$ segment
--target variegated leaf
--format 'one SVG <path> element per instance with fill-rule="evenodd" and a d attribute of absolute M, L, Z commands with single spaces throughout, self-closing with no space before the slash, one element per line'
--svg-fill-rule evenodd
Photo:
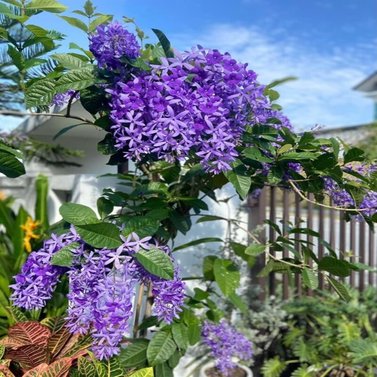
<path fill-rule="evenodd" d="M 43 346 L 47 345 L 48 340 L 52 332 L 46 327 L 35 321 L 29 321 L 27 322 L 22 322 L 18 323 L 10 328 L 8 334 L 9 338 L 24 345 L 39 345 Z"/>
<path fill-rule="evenodd" d="M 24 346 L 8 351 L 5 356 L 6 358 L 19 363 L 22 369 L 27 370 L 31 369 L 43 363 L 47 362 L 49 358 L 49 354 L 47 348 L 39 345 L 35 345 L 31 344 L 33 345 L 28 345 Z"/>

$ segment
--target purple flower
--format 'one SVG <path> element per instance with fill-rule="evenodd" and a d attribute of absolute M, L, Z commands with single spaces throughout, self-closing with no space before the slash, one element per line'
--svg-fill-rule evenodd
<path fill-rule="evenodd" d="M 184 304 L 186 284 L 178 277 L 178 269 L 175 274 L 175 278 L 172 280 L 157 280 L 153 281 L 153 287 L 152 291 L 154 298 L 154 305 L 153 309 L 154 313 L 159 319 L 164 321 L 169 324 L 171 324 L 175 318 L 179 318 L 179 314 L 182 310 L 183 304 Z"/>
<path fill-rule="evenodd" d="M 119 353 L 121 340 L 128 334 L 133 314 L 133 304 L 135 288 L 138 283 L 151 284 L 155 300 L 154 311 L 160 320 L 170 323 L 177 317 L 183 305 L 185 284 L 180 279 L 176 267 L 174 279 L 168 281 L 150 273 L 134 258 L 135 254 L 143 250 L 159 249 L 168 255 L 174 265 L 174 261 L 170 248 L 165 245 L 160 245 L 149 237 L 140 238 L 135 232 L 126 237 L 122 236 L 123 244 L 116 249 L 96 249 L 86 244 L 72 226 L 70 232 L 62 236 L 52 235 L 50 239 L 45 242 L 43 248 L 36 252 L 31 253 L 20 274 L 15 277 L 12 297 L 15 305 L 28 309 L 41 309 L 51 297 L 61 275 L 66 272 L 69 279 L 68 310 L 66 318 L 68 328 L 72 333 L 84 335 L 89 334 L 93 338 L 92 350 L 99 359 L 107 359 Z M 51 256 L 62 248 L 75 241 L 79 244 L 72 252 L 73 256 L 72 266 L 68 268 L 51 265 Z"/>
<path fill-rule="evenodd" d="M 373 216 L 376 212 L 377 214 L 377 192 L 371 191 L 366 194 L 363 199 L 359 207 L 359 208 L 363 210 L 361 214 L 368 216 Z"/>
<path fill-rule="evenodd" d="M 74 100 L 80 98 L 80 93 L 79 93 L 74 90 L 68 90 L 67 92 L 63 93 L 59 93 L 54 96 L 51 103 L 53 105 L 55 105 L 60 107 L 65 105 L 69 102 L 73 95 Z"/>
<path fill-rule="evenodd" d="M 115 22 L 106 25 L 104 24 L 97 27 L 95 33 L 90 36 L 90 45 L 89 47 L 94 56 L 97 60 L 100 68 L 106 68 L 110 70 L 121 68 L 123 64 L 120 59 L 124 57 L 134 59 L 140 55 L 140 47 L 135 36 L 129 32 L 120 24 Z"/>
<path fill-rule="evenodd" d="M 231 358 L 236 357 L 243 360 L 251 359 L 252 355 L 252 344 L 245 336 L 230 325 L 227 321 L 223 319 L 218 324 L 207 321 L 203 324 L 202 333 L 203 342 L 210 350 L 211 355 L 215 360 L 215 365 L 224 376 L 229 376 L 231 371 L 236 365 Z"/>
<path fill-rule="evenodd" d="M 118 82 L 114 89 L 107 90 L 111 95 L 111 109 L 112 131 L 116 141 L 116 147 L 124 152 L 125 157 L 138 161 L 148 155 L 168 161 L 183 160 L 194 154 L 208 172 L 217 173 L 231 169 L 231 165 L 238 156 L 237 148 L 241 142 L 241 137 L 247 127 L 258 123 L 269 124 L 277 128 L 284 126 L 291 128 L 288 119 L 272 108 L 270 102 L 263 93 L 264 87 L 256 81 L 256 74 L 245 65 L 237 62 L 228 54 L 222 54 L 218 51 L 199 48 L 168 59 L 161 59 L 161 65 L 152 65 L 150 72 L 141 74 L 127 82 Z"/>
<path fill-rule="evenodd" d="M 324 179 L 323 177 L 324 183 L 324 188 L 326 192 L 330 197 L 332 201 L 335 206 L 342 207 L 346 208 L 355 206 L 355 202 L 351 195 L 344 189 L 340 188 L 340 187 L 333 179 L 329 177 L 325 177 Z"/>
<path fill-rule="evenodd" d="M 28 310 L 43 308 L 51 297 L 60 277 L 67 269 L 62 267 L 51 265 L 51 259 L 54 253 L 75 240 L 70 233 L 60 236 L 53 234 L 50 239 L 44 242 L 43 246 L 40 250 L 32 252 L 23 266 L 19 274 L 14 277 L 15 283 L 10 286 L 13 291 L 11 299 L 16 306 L 24 308 Z"/>

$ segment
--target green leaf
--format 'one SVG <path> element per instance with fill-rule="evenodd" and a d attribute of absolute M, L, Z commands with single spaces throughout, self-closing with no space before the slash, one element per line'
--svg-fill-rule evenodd
<path fill-rule="evenodd" d="M 173 370 L 168 363 L 162 363 L 164 364 L 159 364 L 154 367 L 154 376 L 157 377 L 174 377 L 173 372 Z"/>
<path fill-rule="evenodd" d="M 60 137 L 61 136 L 68 132 L 72 129 L 86 124 L 87 123 L 81 123 L 77 124 L 65 127 L 55 134 L 53 138 L 54 141 Z"/>
<path fill-rule="evenodd" d="M 56 91 L 60 93 L 63 93 L 69 90 L 80 90 L 89 87 L 95 83 L 95 77 L 93 71 L 93 67 L 83 67 L 83 68 L 72 70 L 63 75 L 57 82 Z"/>
<path fill-rule="evenodd" d="M 332 257 L 328 256 L 324 257 L 318 261 L 318 269 L 326 271 L 334 275 L 344 277 L 349 276 L 351 271 L 351 266 L 349 262 Z"/>
<path fill-rule="evenodd" d="M 22 55 L 21 52 L 11 45 L 9 45 L 7 50 L 8 54 L 11 58 L 13 63 L 18 69 L 20 71 L 22 71 L 24 69 L 24 65 L 25 63 Z"/>
<path fill-rule="evenodd" d="M 240 273 L 236 265 L 232 261 L 225 259 L 216 259 L 214 262 L 214 266 L 213 270 L 215 279 L 219 287 L 225 296 L 230 296 L 235 290 L 239 286 L 240 280 Z"/>
<path fill-rule="evenodd" d="M 213 255 L 208 255 L 210 256 L 206 256 L 203 260 L 203 275 L 206 280 L 213 281 L 215 280 L 214 271 L 214 264 L 218 257 Z"/>
<path fill-rule="evenodd" d="M 233 169 L 226 172 L 224 174 L 229 181 L 234 187 L 242 199 L 245 199 L 249 191 L 251 186 L 252 180 L 246 169 L 238 159 L 233 165 Z"/>
<path fill-rule="evenodd" d="M 218 242 L 225 242 L 221 239 L 216 237 L 208 237 L 206 238 L 201 238 L 178 246 L 173 249 L 174 252 L 177 251 L 193 246 L 194 246 L 205 243 Z"/>
<path fill-rule="evenodd" d="M 344 158 L 344 162 L 345 164 L 350 162 L 357 161 L 362 161 L 365 159 L 365 155 L 363 150 L 359 148 L 354 147 L 352 148 L 351 148 L 345 153 Z"/>
<path fill-rule="evenodd" d="M 121 351 L 118 357 L 119 361 L 123 368 L 136 368 L 138 369 L 142 367 L 146 366 L 147 360 L 147 350 L 149 341 L 145 339 L 134 339 L 132 343 L 121 349 Z"/>
<path fill-rule="evenodd" d="M 46 176 L 39 174 L 35 181 L 36 200 L 35 207 L 35 218 L 41 225 L 43 230 L 45 230 L 49 227 L 48 210 L 48 183 L 48 179 Z"/>
<path fill-rule="evenodd" d="M 169 359 L 174 353 L 177 347 L 174 341 L 171 333 L 167 331 L 160 331 L 154 335 L 149 344 L 147 350 L 147 358 L 150 366 L 154 366 L 163 363 Z"/>
<path fill-rule="evenodd" d="M 51 57 L 55 60 L 61 65 L 65 68 L 70 69 L 77 69 L 83 67 L 85 64 L 82 60 L 70 54 L 53 54 Z"/>
<path fill-rule="evenodd" d="M 113 17 L 114 16 L 108 15 L 100 15 L 92 21 L 91 22 L 89 26 L 89 31 L 90 33 L 94 32 L 96 28 L 100 25 L 111 21 Z"/>
<path fill-rule="evenodd" d="M 152 219 L 145 216 L 135 216 L 130 218 L 127 223 L 122 233 L 127 236 L 133 232 L 137 233 L 139 237 L 144 238 L 142 237 L 151 236 L 156 233 L 158 229 L 160 224 L 158 220 Z"/>
<path fill-rule="evenodd" d="M 245 254 L 252 256 L 257 256 L 265 252 L 267 246 L 264 244 L 250 244 L 245 250 Z"/>
<path fill-rule="evenodd" d="M 233 293 L 228 296 L 228 297 L 231 303 L 242 312 L 242 313 L 247 314 L 249 309 L 247 304 L 246 303 L 240 296 L 235 293 Z"/>
<path fill-rule="evenodd" d="M 112 202 L 109 200 L 103 197 L 99 197 L 97 201 L 97 208 L 101 218 L 103 219 L 104 218 L 110 214 L 113 210 L 114 206 Z"/>
<path fill-rule="evenodd" d="M 131 377 L 157 377 L 161 375 L 157 375 L 159 374 L 154 375 L 153 368 L 143 368 L 145 369 L 141 369 L 135 372 L 128 376 Z M 164 377 L 162 374 L 161 377 Z"/>
<path fill-rule="evenodd" d="M 198 224 L 199 223 L 213 221 L 222 220 L 227 221 L 229 220 L 223 217 L 211 215 L 206 215 L 199 218 L 196 223 Z"/>
<path fill-rule="evenodd" d="M 341 283 L 333 278 L 329 276 L 327 276 L 327 278 L 330 284 L 341 298 L 345 301 L 347 301 L 347 302 L 351 300 L 351 296 L 346 286 Z"/>
<path fill-rule="evenodd" d="M 107 361 L 106 369 L 106 377 L 124 377 L 125 373 L 123 369 L 122 369 L 118 359 L 114 357 Z"/>
<path fill-rule="evenodd" d="M 181 322 L 173 323 L 172 328 L 172 332 L 173 338 L 179 349 L 186 350 L 189 344 L 188 330 L 187 326 L 183 323 Z"/>
<path fill-rule="evenodd" d="M 183 314 L 183 318 L 188 327 L 188 337 L 189 343 L 190 345 L 194 345 L 200 341 L 201 337 L 201 326 L 199 318 L 197 316 L 192 310 L 188 309 L 184 309 Z"/>
<path fill-rule="evenodd" d="M 27 88 L 26 95 L 25 99 L 27 108 L 30 108 L 45 105 L 49 105 L 54 97 L 55 93 L 56 81 L 46 78 L 37 81 Z"/>
<path fill-rule="evenodd" d="M 113 224 L 109 223 L 101 222 L 103 223 L 96 223 L 84 225 L 77 225 L 75 226 L 78 233 L 86 243 L 96 248 L 103 248 L 114 249 L 122 245 L 119 235 L 119 230 L 117 226 Z"/>
<path fill-rule="evenodd" d="M 60 207 L 59 211 L 63 219 L 67 222 L 74 225 L 81 225 L 98 223 L 99 221 L 97 217 L 95 212 L 90 208 L 86 206 L 80 204 L 74 203 L 65 203 Z"/>
<path fill-rule="evenodd" d="M 152 30 L 158 38 L 164 51 L 166 57 L 170 58 L 174 57 L 174 54 L 171 48 L 171 43 L 163 32 L 157 29 L 152 29 Z"/>
<path fill-rule="evenodd" d="M 305 285 L 307 287 L 311 289 L 317 289 L 318 287 L 318 278 L 317 274 L 314 273 L 314 271 L 308 268 L 304 268 L 302 272 L 302 276 L 303 282 Z"/>
<path fill-rule="evenodd" d="M 13 154 L 0 150 L 0 173 L 4 173 L 7 177 L 11 178 L 15 178 L 21 175 L 25 174 L 25 170 L 24 166 Z"/>
<path fill-rule="evenodd" d="M 85 33 L 88 32 L 88 28 L 86 24 L 78 18 L 65 16 L 59 16 L 71 25 L 85 32 Z"/>
<path fill-rule="evenodd" d="M 54 265 L 65 267 L 70 267 L 72 266 L 73 258 L 73 251 L 79 247 L 80 247 L 80 243 L 76 242 L 72 242 L 71 244 L 67 245 L 54 254 L 51 259 L 51 264 Z"/>
<path fill-rule="evenodd" d="M 147 271 L 156 276 L 169 280 L 174 278 L 174 267 L 170 257 L 166 253 L 161 250 L 157 249 L 152 249 L 150 250 L 142 250 L 134 255 L 138 261 Z"/>
<path fill-rule="evenodd" d="M 20 308 L 13 306 L 6 307 L 9 311 L 13 319 L 16 323 L 21 322 L 25 322 L 29 321 L 29 320 L 25 314 L 24 314 Z"/>
<path fill-rule="evenodd" d="M 67 8 L 67 7 L 54 0 L 32 0 L 31 2 L 26 5 L 26 9 L 32 10 L 36 9 L 39 10 L 43 10 L 49 12 L 55 13 L 59 13 L 63 12 L 68 9 Z"/>
<path fill-rule="evenodd" d="M 80 377 L 97 377 L 97 371 L 94 362 L 92 362 L 84 357 L 80 357 L 78 360 L 78 370 L 80 374 Z"/>

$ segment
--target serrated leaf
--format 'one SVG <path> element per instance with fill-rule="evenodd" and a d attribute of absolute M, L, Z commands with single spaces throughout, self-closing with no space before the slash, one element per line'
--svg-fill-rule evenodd
<path fill-rule="evenodd" d="M 318 261 L 318 269 L 326 271 L 334 275 L 344 277 L 349 276 L 351 271 L 351 267 L 349 263 L 349 262 L 332 257 L 328 256 L 325 256 Z"/>
<path fill-rule="evenodd" d="M 152 249 L 148 250 L 141 250 L 134 255 L 138 262 L 149 272 L 154 275 L 168 280 L 174 278 L 174 267 L 170 257 L 163 251 L 158 249 Z"/>
<path fill-rule="evenodd" d="M 69 90 L 80 90 L 89 87 L 95 83 L 95 77 L 93 71 L 93 67 L 83 67 L 83 68 L 72 70 L 63 75 L 56 83 L 56 92 L 63 93 Z"/>
<path fill-rule="evenodd" d="M 59 16 L 71 25 L 85 32 L 85 33 L 88 32 L 88 28 L 86 24 L 78 18 L 66 16 Z"/>
<path fill-rule="evenodd" d="M 80 204 L 74 203 L 65 203 L 60 207 L 59 211 L 63 219 L 67 222 L 74 225 L 81 225 L 98 223 L 99 221 L 97 217 L 95 212 L 89 207 Z"/>
<path fill-rule="evenodd" d="M 78 233 L 85 242 L 92 246 L 96 248 L 103 248 L 114 249 L 122 245 L 120 238 L 120 233 L 118 227 L 114 224 L 102 222 L 102 223 L 89 224 L 83 225 L 78 225 L 75 227 Z"/>
<path fill-rule="evenodd" d="M 55 93 L 56 82 L 53 80 L 44 78 L 44 79 L 39 80 L 34 83 L 29 87 L 28 87 L 26 91 L 26 95 L 25 99 L 27 108 L 30 108 L 45 105 L 49 105 L 54 97 Z"/>
<path fill-rule="evenodd" d="M 51 264 L 54 265 L 64 267 L 71 267 L 73 262 L 73 251 L 79 247 L 80 247 L 80 243 L 76 242 L 72 242 L 71 244 L 67 245 L 58 251 L 54 254 L 53 255 L 51 259 Z"/>
<path fill-rule="evenodd" d="M 266 245 L 264 244 L 252 244 L 245 248 L 245 254 L 252 256 L 257 256 L 265 252 L 266 248 Z"/>
<path fill-rule="evenodd" d="M 119 361 L 124 368 L 139 368 L 145 366 L 147 361 L 147 350 L 149 341 L 145 339 L 135 339 L 132 343 L 121 349 L 121 351 L 118 357 Z"/>
<path fill-rule="evenodd" d="M 213 270 L 215 279 L 220 289 L 225 296 L 229 296 L 238 288 L 240 281 L 240 273 L 236 265 L 232 261 L 224 259 L 215 259 Z"/>
<path fill-rule="evenodd" d="M 329 276 L 327 276 L 328 281 L 340 297 L 347 302 L 351 300 L 351 297 L 349 292 L 345 285 L 344 285 L 338 281 L 333 278 Z"/>
<path fill-rule="evenodd" d="M 226 172 L 224 174 L 229 181 L 233 186 L 241 198 L 241 199 L 245 199 L 250 189 L 252 181 L 251 177 L 248 174 L 245 167 L 243 166 L 241 162 L 237 160 L 233 165 L 233 169 Z"/>
<path fill-rule="evenodd" d="M 303 282 L 305 285 L 307 287 L 311 289 L 317 289 L 318 287 L 318 277 L 313 270 L 312 270 L 308 268 L 304 268 L 302 272 L 302 276 Z"/>
<path fill-rule="evenodd" d="M 70 54 L 54 54 L 50 57 L 55 60 L 62 66 L 65 68 L 70 69 L 77 69 L 83 67 L 85 64 L 82 60 Z"/>
<path fill-rule="evenodd" d="M 26 5 L 26 9 L 30 9 L 31 10 L 35 9 L 47 11 L 47 12 L 58 13 L 64 12 L 67 8 L 67 7 L 54 0 L 32 0 L 31 2 Z"/>
<path fill-rule="evenodd" d="M 160 331 L 154 335 L 149 344 L 147 350 L 147 358 L 150 366 L 154 366 L 165 362 L 172 356 L 175 351 L 177 347 L 174 341 L 171 333 L 167 331 Z"/>

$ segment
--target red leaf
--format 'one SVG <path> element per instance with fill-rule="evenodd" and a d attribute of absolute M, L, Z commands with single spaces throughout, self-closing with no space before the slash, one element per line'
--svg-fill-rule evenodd
<path fill-rule="evenodd" d="M 48 362 L 49 357 L 49 353 L 46 347 L 43 347 L 39 345 L 28 345 L 17 348 L 19 349 L 10 350 L 6 353 L 5 358 L 19 363 L 22 369 L 27 370 L 34 368 L 40 364 Z"/>
<path fill-rule="evenodd" d="M 46 327 L 35 321 L 30 321 L 26 322 L 22 322 L 18 323 L 10 328 L 8 335 L 12 341 L 21 343 L 23 346 L 30 345 L 37 345 L 46 346 L 49 338 L 51 334 L 50 330 Z"/>
<path fill-rule="evenodd" d="M 69 358 L 63 358 L 56 361 L 49 365 L 45 364 L 40 365 L 24 374 L 23 377 L 64 377 L 68 376 L 69 370 L 72 364 L 72 360 Z"/>

